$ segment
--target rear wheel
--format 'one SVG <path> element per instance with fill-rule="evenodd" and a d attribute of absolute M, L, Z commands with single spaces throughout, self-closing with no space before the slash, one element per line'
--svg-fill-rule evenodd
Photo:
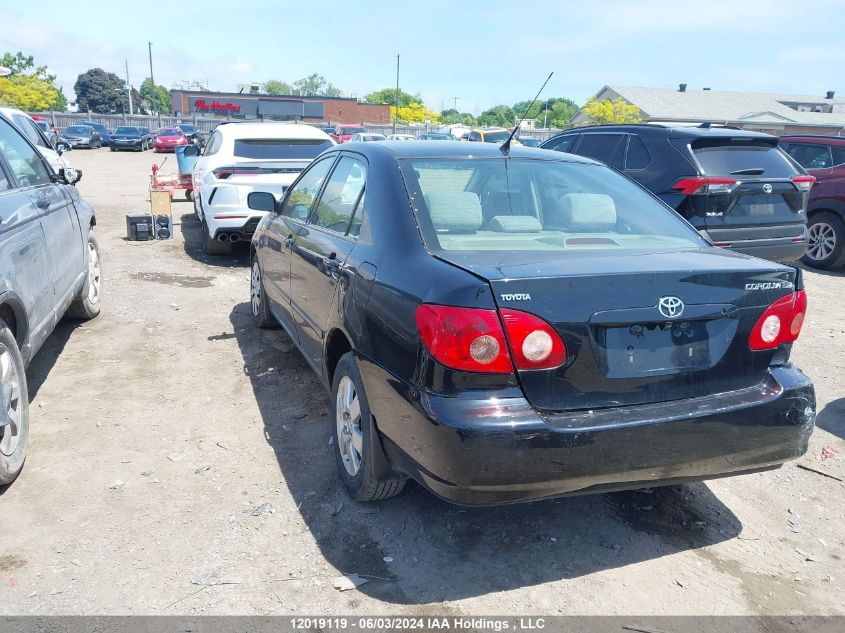
<path fill-rule="evenodd" d="M 113 145 L 111 148 L 110 146 L 110 151 L 115 152 L 116 150 L 116 149 Z"/>
<path fill-rule="evenodd" d="M 353 353 L 348 352 L 340 360 L 335 371 L 332 388 L 332 414 L 336 423 L 334 441 L 335 455 L 339 476 L 350 496 L 357 501 L 376 501 L 397 495 L 405 486 L 406 478 L 390 470 L 384 459 L 360 375 Z"/>
<path fill-rule="evenodd" d="M 232 253 L 232 245 L 230 241 L 221 241 L 214 238 L 214 236 L 210 235 L 209 228 L 204 218 L 202 224 L 204 247 L 204 252 L 208 255 L 224 255 Z"/>
<path fill-rule="evenodd" d="M 807 251 L 802 261 L 811 266 L 822 269 L 836 268 L 845 264 L 845 224 L 841 217 L 831 212 L 825 211 L 814 214 L 808 222 L 809 241 Z"/>
<path fill-rule="evenodd" d="M 0 320 L 0 485 L 8 484 L 14 480 L 23 468 L 28 441 L 29 423 L 28 411 L 29 401 L 28 392 L 22 357 L 14 337 L 6 325 Z"/>
<path fill-rule="evenodd" d="M 101 288 L 101 268 L 98 244 L 92 232 L 89 232 L 87 246 L 88 268 L 88 274 L 83 291 L 84 295 L 72 303 L 68 309 L 67 314 L 73 318 L 85 320 L 91 319 L 99 315 L 101 308 L 100 296 Z"/>

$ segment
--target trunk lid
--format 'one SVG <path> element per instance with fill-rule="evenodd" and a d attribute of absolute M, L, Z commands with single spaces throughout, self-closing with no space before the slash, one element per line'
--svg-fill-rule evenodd
<path fill-rule="evenodd" d="M 793 268 L 712 249 L 702 249 L 680 252 L 619 254 L 592 252 L 571 253 L 515 252 L 505 255 L 486 252 L 440 252 L 438 256 L 490 282 L 497 305 L 535 314 L 550 323 L 567 346 L 569 360 L 558 369 L 517 372 L 526 398 L 537 408 L 555 411 L 621 406 L 690 398 L 754 386 L 763 379 L 774 352 L 752 352 L 748 345 L 749 334 L 764 310 L 778 298 L 792 292 L 797 272 Z M 673 318 L 662 315 L 657 305 L 662 297 L 681 299 L 684 312 Z"/>
<path fill-rule="evenodd" d="M 287 188 L 298 176 L 301 171 L 310 164 L 311 160 L 251 160 L 247 161 L 233 161 L 230 166 L 232 173 L 222 181 L 228 185 L 236 186 L 238 201 L 246 203 L 249 193 L 256 191 L 273 193 L 279 199 Z"/>

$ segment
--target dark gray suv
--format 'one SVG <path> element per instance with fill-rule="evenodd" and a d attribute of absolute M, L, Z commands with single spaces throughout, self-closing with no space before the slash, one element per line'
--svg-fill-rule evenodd
<path fill-rule="evenodd" d="M 92 208 L 82 199 L 73 184 L 81 178 L 79 171 L 66 168 L 55 174 L 35 147 L 6 119 L 0 114 L 0 486 L 13 481 L 22 470 L 27 446 L 29 425 L 29 400 L 25 368 L 65 313 L 74 318 L 91 319 L 100 313 L 100 260 L 98 246 L 93 234 L 95 218 Z"/>

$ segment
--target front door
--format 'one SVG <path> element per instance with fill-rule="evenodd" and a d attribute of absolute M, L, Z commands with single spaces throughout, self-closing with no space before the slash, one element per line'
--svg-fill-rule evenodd
<path fill-rule="evenodd" d="M 358 203 L 363 195 L 366 177 L 366 165 L 363 158 L 344 154 L 337 162 L 317 203 L 313 208 L 308 223 L 294 235 L 291 256 L 291 294 L 301 349 L 311 364 L 319 369 L 321 363 L 328 319 L 336 293 L 337 285 L 343 277 L 344 264 L 355 244 L 355 237 L 349 233 Z"/>

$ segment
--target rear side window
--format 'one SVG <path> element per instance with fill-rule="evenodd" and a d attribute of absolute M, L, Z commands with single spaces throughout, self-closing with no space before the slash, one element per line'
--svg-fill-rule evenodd
<path fill-rule="evenodd" d="M 830 150 L 827 146 L 814 144 L 793 143 L 784 147 L 785 151 L 803 167 L 807 169 L 828 168 L 832 166 Z"/>
<path fill-rule="evenodd" d="M 645 144 L 639 136 L 633 134 L 629 137 L 629 141 L 626 155 L 625 170 L 637 170 L 646 168 L 651 162 L 651 156 Z"/>
<path fill-rule="evenodd" d="M 845 147 L 831 147 L 833 162 L 834 166 L 845 164 Z"/>
<path fill-rule="evenodd" d="M 360 160 L 350 157 L 343 157 L 339 161 L 328 182 L 318 204 L 311 222 L 316 225 L 338 233 L 345 234 L 355 210 L 357 203 L 365 184 L 366 176 L 366 167 Z"/>
<path fill-rule="evenodd" d="M 617 169 L 621 169 L 623 161 L 624 143 L 627 135 L 619 134 L 583 134 L 577 149 L 578 154 L 601 161 Z"/>
<path fill-rule="evenodd" d="M 234 156 L 239 158 L 258 159 L 312 159 L 333 145 L 328 139 L 237 139 L 234 143 Z"/>
<path fill-rule="evenodd" d="M 780 178 L 788 178 L 796 174 L 794 168 L 776 146 L 769 144 L 743 140 L 735 141 L 728 139 L 699 139 L 692 143 L 693 153 L 706 174 L 710 176 L 738 176 Z"/>

